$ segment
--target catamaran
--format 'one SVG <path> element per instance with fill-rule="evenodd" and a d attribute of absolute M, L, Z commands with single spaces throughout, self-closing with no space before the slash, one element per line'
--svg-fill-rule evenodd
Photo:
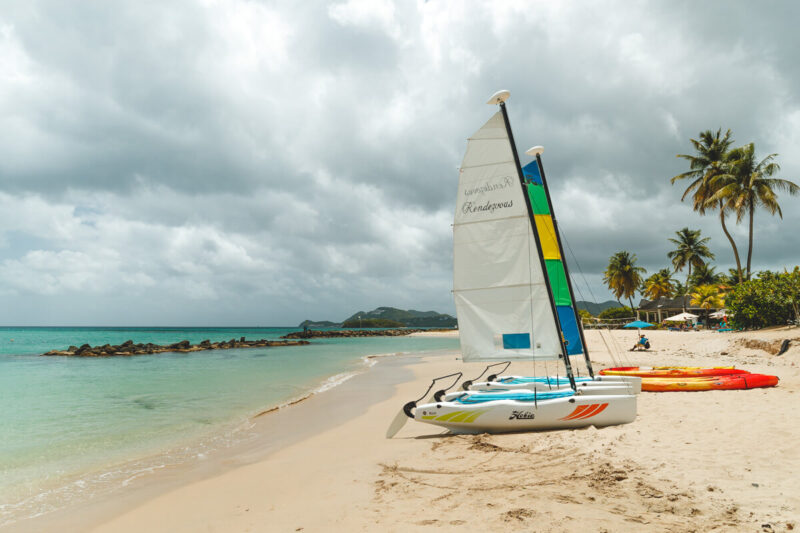
<path fill-rule="evenodd" d="M 562 387 L 559 376 L 547 376 L 544 391 L 535 377 L 508 376 L 514 379 L 528 379 L 528 386 L 496 392 L 465 390 L 447 394 L 447 389 L 439 390 L 425 403 L 420 404 L 437 381 L 446 377 L 455 377 L 451 389 L 461 376 L 461 372 L 435 380 L 420 399 L 407 403 L 389 427 L 387 437 L 392 438 L 408 418 L 441 426 L 458 433 L 504 432 L 614 425 L 632 422 L 636 416 L 636 395 L 632 392 L 631 381 L 602 382 L 578 388 L 569 357 L 583 352 L 583 337 L 578 325 L 546 189 L 525 178 L 513 138 L 505 103 L 509 96 L 509 91 L 499 91 L 487 102 L 500 108 L 469 140 L 460 171 L 454 226 L 454 291 L 463 362 L 486 361 L 491 362 L 521 360 L 564 365 L 567 387 Z M 480 387 L 480 383 L 470 383 L 469 387 Z"/>
<path fill-rule="evenodd" d="M 521 169 L 534 220 L 534 230 L 538 235 L 546 267 L 546 275 L 551 286 L 561 334 L 568 356 L 583 355 L 588 376 L 574 376 L 575 385 L 587 394 L 638 394 L 641 390 L 641 380 L 633 376 L 595 374 L 593 368 L 574 298 L 574 293 L 555 214 L 542 162 L 543 147 L 535 146 L 526 151 L 534 160 Z M 571 381 L 566 376 L 537 376 L 501 375 L 509 366 L 510 360 L 503 370 L 482 381 L 476 379 L 465 381 L 462 386 L 463 390 L 494 391 L 500 392 L 527 389 L 547 391 L 571 388 Z M 485 374 L 494 365 L 490 365 L 484 370 Z"/>

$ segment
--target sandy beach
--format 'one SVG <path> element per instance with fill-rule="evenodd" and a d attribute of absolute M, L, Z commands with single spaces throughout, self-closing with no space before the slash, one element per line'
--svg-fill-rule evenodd
<path fill-rule="evenodd" d="M 373 369 L 337 388 L 267 416 L 261 431 L 286 432 L 285 441 L 268 449 L 250 448 L 246 454 L 226 459 L 224 467 L 175 481 L 156 490 L 140 489 L 136 498 L 117 496 L 115 502 L 93 504 L 13 526 L 13 531 L 41 531 L 57 525 L 60 531 L 125 532 L 394 531 L 700 531 L 788 531 L 800 526 L 800 448 L 800 416 L 797 409 L 800 377 L 800 328 L 780 328 L 767 331 L 721 334 L 713 332 L 648 332 L 653 351 L 608 353 L 598 331 L 586 331 L 596 369 L 616 364 L 713 366 L 732 365 L 781 377 L 778 388 L 754 390 L 640 394 L 636 422 L 610 428 L 500 435 L 452 436 L 432 426 L 410 421 L 392 441 L 384 438 L 386 427 L 404 403 L 421 395 L 431 378 L 457 370 L 477 375 L 484 365 L 462 363 L 457 352 L 420 357 L 382 358 Z M 613 331 L 615 342 L 626 350 L 635 340 L 635 331 Z M 786 354 L 774 356 L 781 339 L 797 339 Z M 510 372 L 529 373 L 531 364 L 513 364 Z"/>

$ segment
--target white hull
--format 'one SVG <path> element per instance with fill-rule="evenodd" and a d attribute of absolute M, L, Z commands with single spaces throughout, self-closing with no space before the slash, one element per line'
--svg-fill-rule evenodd
<path fill-rule="evenodd" d="M 604 390 L 609 390 L 608 394 L 639 394 L 641 390 L 641 378 L 625 376 L 603 376 L 597 375 L 592 381 L 577 381 L 576 385 L 579 391 L 583 391 L 587 394 L 604 394 Z M 468 390 L 477 391 L 502 391 L 535 390 L 539 392 L 570 389 L 569 383 L 563 383 L 566 378 L 562 376 L 559 381 L 554 380 L 552 384 L 538 382 L 502 383 L 501 380 L 471 383 Z M 512 378 L 522 378 L 519 376 L 503 376 L 499 379 Z M 607 379 L 609 378 L 628 378 L 626 379 Z"/>
<path fill-rule="evenodd" d="M 454 433 L 494 433 L 577 428 L 589 426 L 605 426 L 629 423 L 636 419 L 636 395 L 578 395 L 578 396 L 538 401 L 501 400 L 472 404 L 462 404 L 455 401 L 444 401 L 416 406 L 414 420 L 444 427 Z"/>

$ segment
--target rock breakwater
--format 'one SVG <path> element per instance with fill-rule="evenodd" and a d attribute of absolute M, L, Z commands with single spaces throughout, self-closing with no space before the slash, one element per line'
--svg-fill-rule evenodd
<path fill-rule="evenodd" d="M 389 336 L 405 336 L 413 333 L 437 331 L 453 331 L 450 329 L 418 329 L 404 328 L 402 329 L 389 329 L 375 330 L 371 329 L 365 330 L 313 330 L 293 332 L 281 337 L 283 339 L 329 338 L 332 337 L 366 337 Z"/>
<path fill-rule="evenodd" d="M 238 340 L 234 339 L 227 341 L 213 342 L 206 340 L 194 345 L 187 340 L 167 345 L 159 345 L 151 343 L 134 343 L 131 339 L 119 345 L 92 346 L 85 344 L 79 347 L 71 346 L 66 350 L 52 350 L 42 354 L 42 356 L 67 356 L 90 357 L 128 356 L 172 352 L 179 352 L 183 353 L 210 350 L 240 348 L 274 347 L 285 346 L 308 345 L 309 341 L 301 340 L 294 341 L 286 340 L 268 340 L 264 339 L 248 341 L 243 337 Z"/>

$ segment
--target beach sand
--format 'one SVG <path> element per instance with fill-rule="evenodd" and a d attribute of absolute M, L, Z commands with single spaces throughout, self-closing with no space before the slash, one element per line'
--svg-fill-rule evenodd
<path fill-rule="evenodd" d="M 789 531 L 800 526 L 800 328 L 745 333 L 648 331 L 653 351 L 608 353 L 597 331 L 586 331 L 595 369 L 615 365 L 731 365 L 781 377 L 779 386 L 771 389 L 640 394 L 636 422 L 609 428 L 498 435 L 452 436 L 434 426 L 410 421 L 392 441 L 384 438 L 385 429 L 403 404 L 423 393 L 431 378 L 462 369 L 468 379 L 481 372 L 483 364 L 462 364 L 457 353 L 422 357 L 386 358 L 362 376 L 300 404 L 261 418 L 271 419 L 262 430 L 298 434 L 267 450 L 250 449 L 246 457 L 232 458 L 222 471 L 183 482 L 93 513 L 92 505 L 40 521 L 17 524 L 20 532 L 58 523 L 60 531 L 126 532 L 395 531 Z M 624 351 L 636 342 L 636 331 L 610 331 Z M 786 354 L 775 356 L 780 339 L 798 339 Z M 511 373 L 530 373 L 531 363 L 511 365 Z"/>

